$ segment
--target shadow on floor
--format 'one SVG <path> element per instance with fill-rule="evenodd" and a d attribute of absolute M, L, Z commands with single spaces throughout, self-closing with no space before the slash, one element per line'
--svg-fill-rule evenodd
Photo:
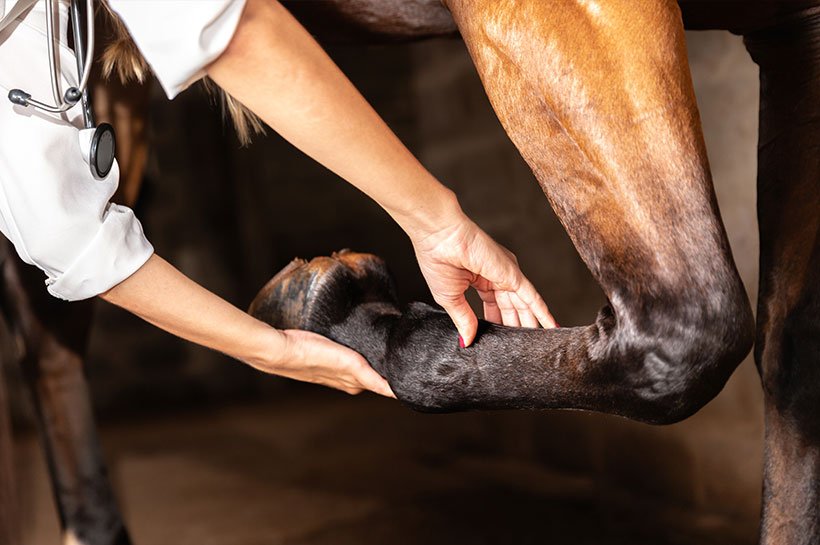
<path fill-rule="evenodd" d="M 534 461 L 508 455 L 495 443 L 485 415 L 470 414 L 437 416 L 415 414 L 390 401 L 363 396 L 355 398 L 310 389 L 305 395 L 258 405 L 205 410 L 103 427 L 103 439 L 114 483 L 136 544 L 249 545 L 418 545 L 471 544 L 629 545 L 754 544 L 754 529 L 730 520 L 690 513 L 605 488 L 589 477 L 556 474 Z M 16 454 L 25 516 L 24 545 L 38 545 L 60 541 L 41 456 L 34 438 L 24 438 Z"/>

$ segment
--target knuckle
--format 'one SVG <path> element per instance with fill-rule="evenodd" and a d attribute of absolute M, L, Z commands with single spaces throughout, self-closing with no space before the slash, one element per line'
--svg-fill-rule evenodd
<path fill-rule="evenodd" d="M 528 284 L 524 284 L 518 289 L 517 294 L 518 298 L 524 303 L 530 306 L 538 304 L 538 297 L 533 288 Z"/>

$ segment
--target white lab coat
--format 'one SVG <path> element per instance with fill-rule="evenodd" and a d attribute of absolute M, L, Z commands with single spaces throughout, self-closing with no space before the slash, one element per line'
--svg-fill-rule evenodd
<path fill-rule="evenodd" d="M 88 299 L 111 288 L 138 270 L 154 251 L 131 209 L 109 202 L 118 185 L 119 171 L 116 165 L 104 180 L 94 178 L 80 151 L 82 118 L 79 106 L 60 116 L 14 105 L 4 96 L 17 87 L 48 103 L 54 103 L 50 83 L 45 27 L 45 3 L 41 0 L 0 0 L 0 189 L 0 231 L 11 240 L 22 260 L 45 271 L 49 293 L 64 300 Z M 110 0 L 111 7 L 120 15 L 170 99 L 204 75 L 204 68 L 224 51 L 230 41 L 244 7 L 244 0 Z M 77 83 L 76 65 L 72 51 L 66 47 L 68 0 L 59 0 L 60 60 L 62 91 Z"/>

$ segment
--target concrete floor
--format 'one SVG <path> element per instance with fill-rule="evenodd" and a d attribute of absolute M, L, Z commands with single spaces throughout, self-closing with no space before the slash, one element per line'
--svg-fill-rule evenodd
<path fill-rule="evenodd" d="M 415 414 L 393 403 L 368 396 L 353 398 L 311 389 L 302 394 L 263 404 L 205 410 L 143 419 L 104 427 L 102 436 L 112 476 L 134 541 L 139 545 L 167 544 L 186 545 L 346 545 L 531 544 L 728 545 L 753 543 L 754 528 L 714 516 L 688 512 L 629 495 L 628 491 L 607 489 L 588 476 L 557 474 L 533 461 L 507 455 L 493 443 L 493 418 L 476 414 L 437 416 Z M 60 538 L 41 453 L 34 437 L 21 437 L 16 455 L 24 521 L 24 545 L 55 544 Z"/>

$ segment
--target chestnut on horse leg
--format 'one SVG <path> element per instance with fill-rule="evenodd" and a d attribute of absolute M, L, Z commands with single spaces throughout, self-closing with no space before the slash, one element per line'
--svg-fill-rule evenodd
<path fill-rule="evenodd" d="M 761 88 L 758 189 L 758 210 L 760 234 L 760 283 L 755 357 L 762 376 L 765 404 L 765 459 L 764 508 L 760 542 L 766 545 L 804 545 L 820 543 L 820 345 L 820 142 L 820 9 L 814 9 L 777 25 L 745 36 L 747 47 L 760 68 Z"/>
<path fill-rule="evenodd" d="M 752 314 L 718 214 L 687 63 L 681 14 L 672 0 L 623 0 L 595 3 L 556 1 L 448 0 L 447 4 L 473 57 L 498 116 L 533 171 L 579 251 L 610 300 L 591 326 L 548 330 L 511 329 L 482 322 L 477 342 L 467 350 L 458 347 L 456 331 L 444 312 L 417 303 L 402 314 L 384 283 L 384 266 L 373 257 L 350 254 L 291 265 L 264 288 L 252 306 L 252 312 L 276 326 L 313 329 L 362 352 L 404 402 L 420 410 L 439 411 L 492 408 L 576 408 L 612 413 L 651 423 L 675 422 L 692 414 L 717 394 L 750 348 L 753 331 Z"/>

